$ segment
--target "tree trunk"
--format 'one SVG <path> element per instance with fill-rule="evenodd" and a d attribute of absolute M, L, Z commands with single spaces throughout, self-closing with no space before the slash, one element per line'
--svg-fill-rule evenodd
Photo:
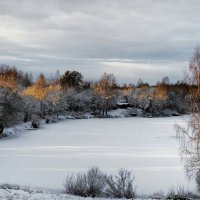
<path fill-rule="evenodd" d="M 106 114 L 107 116 L 108 108 L 108 99 L 106 99 Z"/>
<path fill-rule="evenodd" d="M 3 132 L 4 128 L 3 123 L 0 123 L 0 136 Z"/>
<path fill-rule="evenodd" d="M 27 111 L 25 113 L 24 119 L 24 123 L 26 123 L 28 121 L 29 115 Z"/>

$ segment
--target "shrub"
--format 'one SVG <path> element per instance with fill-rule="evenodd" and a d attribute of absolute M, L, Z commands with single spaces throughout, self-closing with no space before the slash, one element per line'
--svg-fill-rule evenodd
<path fill-rule="evenodd" d="M 179 187 L 179 188 L 175 190 L 176 189 L 171 188 L 168 192 L 166 196 L 167 199 L 173 199 L 175 200 L 178 199 L 176 200 L 180 199 L 187 200 L 191 194 L 182 187 Z"/>
<path fill-rule="evenodd" d="M 88 191 L 88 195 L 92 197 L 99 196 L 101 196 L 104 190 L 106 182 L 106 179 L 107 175 L 99 170 L 99 168 L 95 167 L 94 167 L 90 169 L 87 174 Z"/>
<path fill-rule="evenodd" d="M 113 176 L 114 175 L 110 175 L 107 179 L 107 185 L 106 194 L 108 197 L 117 198 L 125 198 L 129 199 L 135 197 L 135 188 L 134 183 L 135 177 L 133 176 L 131 171 L 124 169 L 120 169 L 117 175 Z"/>
<path fill-rule="evenodd" d="M 86 190 L 87 184 L 86 175 L 81 173 L 78 173 L 76 176 L 72 175 L 67 177 L 65 181 L 65 184 L 64 184 L 66 191 L 66 193 L 79 196 L 87 197 L 87 188 Z"/>
<path fill-rule="evenodd" d="M 132 174 L 132 172 L 124 169 L 120 169 L 118 173 L 114 176 L 112 175 L 108 176 L 104 173 L 100 171 L 98 167 L 93 167 L 90 169 L 85 173 L 78 173 L 75 177 L 73 174 L 67 177 L 64 184 L 66 191 L 66 193 L 78 196 L 89 197 L 102 197 L 121 198 L 125 198 L 129 199 L 135 197 L 135 189 L 134 182 L 135 178 Z"/>
<path fill-rule="evenodd" d="M 76 176 L 72 175 L 67 177 L 64 185 L 66 190 L 66 193 L 75 195 L 79 196 L 88 197 L 93 197 L 102 196 L 106 185 L 106 174 L 100 171 L 98 167 L 92 167 L 92 168 L 87 171 L 89 172 L 83 173 L 78 173 Z"/>

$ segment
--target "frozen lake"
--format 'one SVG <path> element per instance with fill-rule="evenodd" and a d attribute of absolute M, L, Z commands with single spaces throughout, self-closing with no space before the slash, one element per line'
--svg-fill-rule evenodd
<path fill-rule="evenodd" d="M 170 118 L 129 118 L 107 119 L 68 120 L 55 124 L 45 125 L 39 130 L 27 131 L 23 133 L 0 140 L 0 183 L 12 183 L 50 189 L 62 190 L 65 177 L 70 172 L 76 172 L 85 170 L 92 166 L 98 166 L 103 170 L 110 172 L 114 172 L 120 168 L 125 168 L 133 170 L 136 178 L 137 190 L 138 193 L 153 193 L 161 190 L 167 191 L 172 187 L 178 187 L 183 186 L 194 191 L 195 187 L 194 181 L 188 181 L 184 172 L 184 168 L 179 156 L 179 143 L 175 136 L 174 124 L 182 122 L 180 117 L 172 117 Z"/>

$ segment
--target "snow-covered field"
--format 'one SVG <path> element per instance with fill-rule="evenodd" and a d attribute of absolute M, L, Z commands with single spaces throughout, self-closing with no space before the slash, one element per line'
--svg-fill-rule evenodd
<path fill-rule="evenodd" d="M 65 194 L 59 194 L 47 192 L 27 191 L 20 190 L 8 189 L 4 190 L 0 189 L 0 199 L 3 200 L 67 200 L 95 200 L 93 199 L 95 198 L 89 198 L 77 197 Z M 156 200 L 156 198 L 136 198 L 133 200 Z M 95 199 L 96 200 L 114 200 L 114 199 L 96 198 Z M 163 200 L 165 200 L 165 198 L 160 199 Z M 120 200 L 119 198 L 118 200 Z"/>
<path fill-rule="evenodd" d="M 151 194 L 160 190 L 167 191 L 171 188 L 183 186 L 187 189 L 191 190 L 195 190 L 195 183 L 193 180 L 189 182 L 185 176 L 183 164 L 180 160 L 179 155 L 179 145 L 174 128 L 175 123 L 181 122 L 182 117 L 171 117 L 169 118 L 128 118 L 106 119 L 65 120 L 55 124 L 45 125 L 38 130 L 29 130 L 22 133 L 13 135 L 0 141 L 0 184 L 5 183 L 25 185 L 44 189 L 63 190 L 63 183 L 67 174 L 71 172 L 76 172 L 86 170 L 92 166 L 98 166 L 103 170 L 109 172 L 114 172 L 120 168 L 127 168 L 133 170 L 136 179 L 137 189 L 137 193 L 144 194 Z"/>

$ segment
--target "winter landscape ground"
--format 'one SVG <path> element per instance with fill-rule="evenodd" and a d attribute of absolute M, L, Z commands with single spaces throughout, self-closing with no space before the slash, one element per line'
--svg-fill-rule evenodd
<path fill-rule="evenodd" d="M 138 194 L 151 194 L 161 191 L 166 192 L 173 188 L 183 187 L 188 190 L 195 191 L 195 184 L 194 180 L 188 181 L 184 171 L 184 166 L 180 159 L 179 152 L 179 144 L 174 127 L 175 123 L 184 123 L 183 117 L 171 117 L 169 118 L 128 118 L 94 119 L 85 119 L 77 120 L 67 119 L 55 124 L 44 124 L 39 130 L 27 130 L 21 133 L 15 134 L 1 140 L 0 145 L 0 183 L 18 184 L 38 189 L 43 189 L 50 191 L 62 192 L 64 190 L 63 183 L 67 175 L 72 172 L 84 171 L 93 166 L 97 166 L 107 172 L 114 172 L 121 168 L 132 169 L 135 175 Z"/>

